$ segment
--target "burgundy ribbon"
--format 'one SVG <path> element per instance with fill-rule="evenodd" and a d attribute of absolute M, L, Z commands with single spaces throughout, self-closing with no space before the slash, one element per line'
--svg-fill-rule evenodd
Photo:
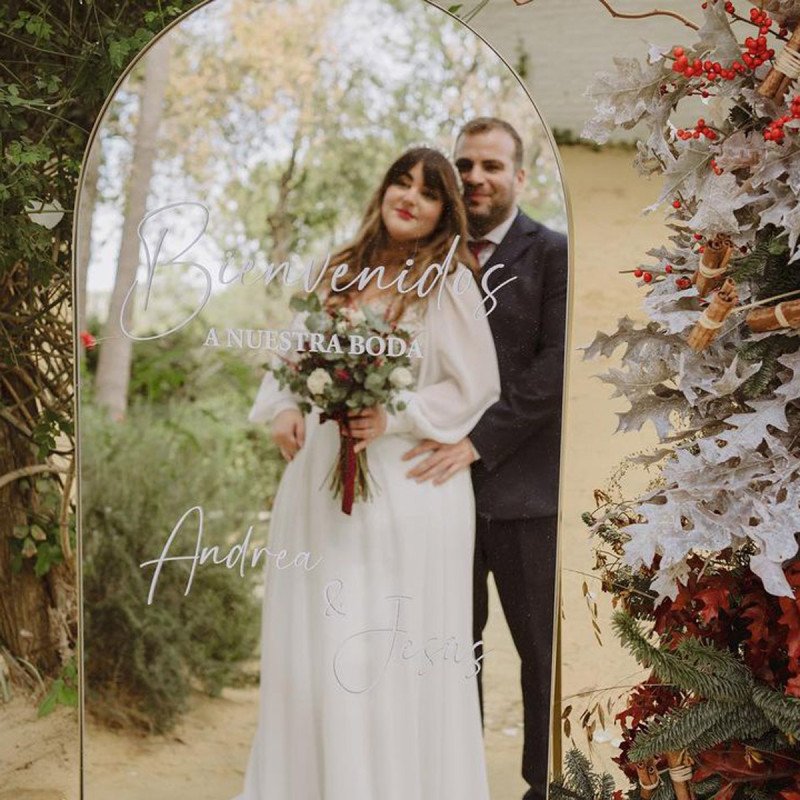
<path fill-rule="evenodd" d="M 356 455 L 354 450 L 355 440 L 344 432 L 340 432 L 340 447 L 344 448 L 343 483 L 343 492 L 341 509 L 345 514 L 350 515 L 352 511 L 355 495 L 356 461 Z"/>
<path fill-rule="evenodd" d="M 357 462 L 355 451 L 355 439 L 349 433 L 347 411 L 330 413 L 320 412 L 320 422 L 324 423 L 331 420 L 338 422 L 340 437 L 340 448 L 339 467 L 343 486 L 341 510 L 344 514 L 351 515 L 355 497 L 356 466 Z"/>

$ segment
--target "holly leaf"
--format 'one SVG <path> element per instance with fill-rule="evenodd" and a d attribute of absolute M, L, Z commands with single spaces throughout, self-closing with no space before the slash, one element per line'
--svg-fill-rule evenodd
<path fill-rule="evenodd" d="M 753 198 L 741 190 L 735 176 L 728 172 L 718 175 L 708 171 L 706 179 L 696 185 L 697 195 L 699 201 L 697 211 L 687 223 L 688 227 L 702 234 L 711 235 L 720 231 L 734 232 L 739 231 L 740 226 L 734 212 L 750 203 Z"/>
<path fill-rule="evenodd" d="M 723 397 L 731 394 L 739 388 L 743 383 L 760 370 L 762 362 L 755 362 L 746 365 L 740 374 L 739 369 L 739 355 L 737 354 L 725 370 L 720 378 L 711 383 L 706 390 L 716 397 Z"/>
<path fill-rule="evenodd" d="M 793 378 L 788 382 L 784 383 L 774 391 L 776 394 L 784 397 L 787 402 L 793 400 L 800 398 L 800 349 L 794 353 L 784 355 L 778 358 L 779 363 L 793 371 Z"/>
<path fill-rule="evenodd" d="M 708 164 L 713 155 L 708 144 L 694 141 L 682 149 L 677 158 L 673 158 L 664 171 L 664 185 L 657 201 L 645 209 L 645 213 L 649 213 L 657 209 L 667 198 L 671 198 L 677 193 L 692 196 L 698 194 L 698 175 L 705 175 L 708 170 Z"/>
<path fill-rule="evenodd" d="M 705 20 L 698 32 L 699 41 L 696 48 L 704 53 L 704 58 L 727 65 L 736 60 L 741 60 L 742 52 L 736 37 L 732 32 L 729 19 L 723 3 L 708 3 L 705 7 Z"/>
<path fill-rule="evenodd" d="M 780 563 L 772 561 L 762 554 L 756 554 L 750 557 L 750 570 L 760 578 L 766 591 L 770 594 L 780 597 L 794 597 L 794 593 L 792 589 L 789 585 Z"/>
<path fill-rule="evenodd" d="M 666 290 L 659 287 L 659 291 L 654 290 L 644 301 L 644 307 L 651 319 L 663 326 L 670 333 L 681 333 L 695 324 L 700 314 L 697 302 L 698 293 L 694 286 L 684 290 L 676 291 L 672 288 L 671 282 L 664 281 L 661 285 L 666 286 Z"/>
<path fill-rule="evenodd" d="M 637 59 L 615 57 L 614 62 L 617 71 L 599 73 L 586 94 L 595 102 L 595 115 L 584 128 L 582 136 L 600 144 L 605 143 L 618 127 L 630 129 L 644 117 L 654 112 L 663 101 L 660 88 L 670 74 L 667 70 L 663 61 L 643 66 Z"/>
<path fill-rule="evenodd" d="M 800 236 L 800 206 L 797 200 L 797 193 L 783 184 L 777 183 L 769 187 L 768 202 L 765 209 L 760 213 L 759 222 L 759 228 L 763 228 L 769 225 L 784 229 L 788 234 L 789 251 L 794 251 Z"/>
<path fill-rule="evenodd" d="M 615 432 L 627 432 L 640 430 L 648 420 L 653 424 L 659 436 L 663 440 L 668 437 L 672 429 L 672 415 L 685 409 L 685 399 L 676 395 L 664 398 L 653 395 L 649 395 L 634 402 L 627 412 L 617 412 L 618 419 L 618 425 Z"/>
<path fill-rule="evenodd" d="M 663 361 L 657 360 L 650 362 L 627 362 L 627 369 L 611 368 L 605 373 L 599 376 L 601 380 L 614 386 L 615 390 L 612 397 L 624 396 L 633 403 L 642 400 L 651 393 L 654 388 L 669 380 L 674 376 L 674 371 Z"/>
<path fill-rule="evenodd" d="M 783 399 L 752 400 L 747 405 L 754 409 L 754 413 L 733 414 L 724 421 L 736 429 L 720 434 L 719 438 L 726 441 L 725 447 L 720 448 L 721 460 L 732 457 L 742 451 L 754 450 L 764 439 L 768 434 L 767 426 L 771 426 L 779 430 L 786 432 L 788 428 L 785 405 Z"/>
<path fill-rule="evenodd" d="M 723 140 L 719 154 L 716 158 L 717 165 L 724 171 L 733 171 L 745 167 L 751 169 L 762 162 L 767 152 L 767 143 L 761 131 L 752 131 L 748 132 L 737 130 Z"/>

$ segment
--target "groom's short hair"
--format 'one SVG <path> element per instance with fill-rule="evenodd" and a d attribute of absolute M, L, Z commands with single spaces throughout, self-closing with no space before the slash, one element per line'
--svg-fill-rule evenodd
<path fill-rule="evenodd" d="M 496 117 L 486 116 L 482 116 L 473 119 L 464 124 L 460 130 L 456 140 L 460 139 L 462 136 L 485 133 L 494 130 L 501 130 L 507 133 L 511 138 L 514 144 L 514 165 L 515 169 L 519 169 L 523 166 L 524 152 L 522 140 L 516 129 L 507 121 Z"/>

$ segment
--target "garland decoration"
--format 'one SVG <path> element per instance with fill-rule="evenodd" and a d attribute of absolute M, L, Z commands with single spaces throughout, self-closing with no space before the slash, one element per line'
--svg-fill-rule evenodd
<path fill-rule="evenodd" d="M 596 508 L 583 516 L 595 542 L 595 572 L 616 608 L 613 631 L 649 676 L 631 688 L 614 720 L 622 732 L 616 760 L 630 785 L 613 793 L 613 800 L 800 800 L 800 332 L 800 95 L 787 96 L 800 72 L 800 0 L 764 0 L 742 14 L 731 0 L 697 2 L 703 18 L 695 33 L 683 26 L 684 41 L 650 45 L 646 59 L 615 58 L 615 70 L 598 75 L 590 91 L 597 109 L 583 136 L 601 144 L 620 131 L 643 126 L 635 165 L 644 176 L 659 175 L 664 187 L 654 207 L 666 207 L 669 241 L 648 251 L 649 260 L 630 269 L 645 294 L 646 323 L 623 317 L 611 333 L 600 332 L 584 350 L 586 359 L 621 353 L 621 363 L 600 376 L 631 404 L 619 417 L 618 431 L 635 431 L 652 423 L 661 442 L 653 451 L 629 457 L 622 470 L 654 470 L 646 493 L 627 499 L 615 477 L 613 494 L 596 491 Z M 595 800 L 598 795 L 591 765 L 571 756 L 571 786 L 586 788 L 577 795 Z M 609 704 L 593 703 L 580 718 L 589 738 L 614 712 Z M 688 103 L 706 106 L 692 127 L 679 127 L 671 121 Z"/>

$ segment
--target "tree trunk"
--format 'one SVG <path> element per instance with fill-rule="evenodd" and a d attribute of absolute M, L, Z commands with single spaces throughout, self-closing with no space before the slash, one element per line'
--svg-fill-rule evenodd
<path fill-rule="evenodd" d="M 294 243 L 296 215 L 289 211 L 291 195 L 295 187 L 294 182 L 296 178 L 297 166 L 297 155 L 302 139 L 301 130 L 299 124 L 293 137 L 292 150 L 286 166 L 280 177 L 278 187 L 278 198 L 273 212 L 268 215 L 266 220 L 271 241 L 270 256 L 274 264 L 278 265 L 289 260 L 293 241 Z"/>
<path fill-rule="evenodd" d="M 34 575 L 32 559 L 23 558 L 21 571 L 15 573 L 12 568 L 14 526 L 27 524 L 26 508 L 32 499 L 26 479 L 17 479 L 0 488 L 0 640 L 15 657 L 25 658 L 41 671 L 50 672 L 58 666 L 59 659 L 50 619 L 52 604 L 47 581 Z M 3 423 L 0 427 L 0 475 L 6 475 L 15 470 L 37 464 L 31 443 L 9 425 Z M 25 388 L 17 385 L 13 375 L 5 378 L 20 395 Z"/>
<path fill-rule="evenodd" d="M 113 419 L 120 420 L 125 416 L 132 358 L 132 341 L 122 333 L 120 323 L 124 300 L 135 279 L 139 263 L 140 244 L 137 229 L 145 213 L 156 153 L 157 135 L 169 70 L 169 47 L 168 37 L 155 46 L 145 58 L 145 74 L 141 92 L 139 117 L 136 128 L 133 159 L 128 185 L 125 214 L 116 276 L 100 348 L 96 381 L 96 397 L 98 404 L 106 408 Z M 123 321 L 127 330 L 131 329 L 133 301 L 133 294 L 126 307 Z"/>
<path fill-rule="evenodd" d="M 76 269 L 74 278 L 76 286 L 76 305 L 74 310 L 78 331 L 86 330 L 87 323 L 87 289 L 86 285 L 88 269 L 91 256 L 91 240 L 92 222 L 97 196 L 97 191 L 101 162 L 101 144 L 98 136 L 94 142 L 88 154 L 78 206 L 78 215 L 75 248 L 75 259 Z"/>

